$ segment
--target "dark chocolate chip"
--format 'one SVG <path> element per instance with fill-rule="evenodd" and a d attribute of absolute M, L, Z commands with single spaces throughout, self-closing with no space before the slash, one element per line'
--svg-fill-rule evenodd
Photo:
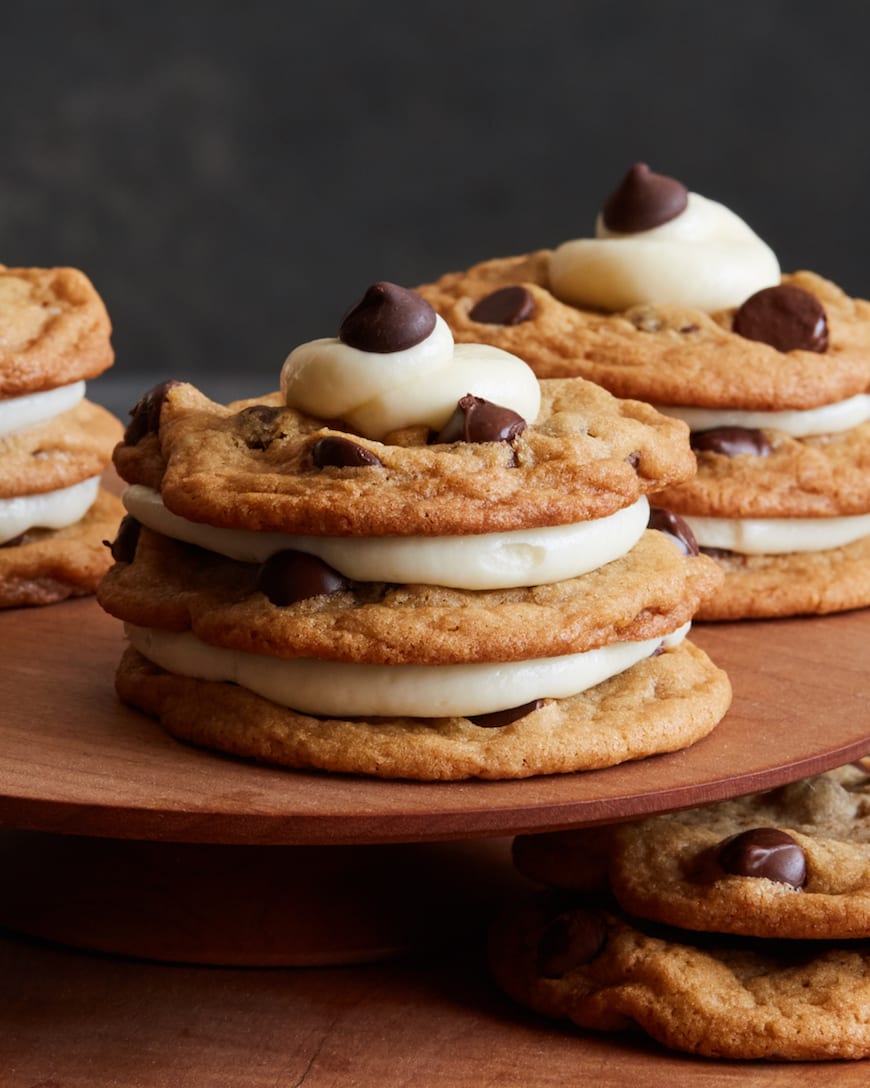
<path fill-rule="evenodd" d="M 131 563 L 134 559 L 141 529 L 141 523 L 131 515 L 127 514 L 121 520 L 116 536 L 112 542 L 104 541 L 103 543 L 109 546 L 111 555 L 115 562 Z"/>
<path fill-rule="evenodd" d="M 508 725 L 526 716 L 539 708 L 543 705 L 544 699 L 538 699 L 517 707 L 475 716 L 469 716 L 468 720 L 481 728 L 500 728 Z"/>
<path fill-rule="evenodd" d="M 682 334 L 691 334 L 699 331 L 699 327 L 697 324 L 691 323 L 680 328 L 679 331 Z"/>
<path fill-rule="evenodd" d="M 526 430 L 527 423 L 518 413 L 468 393 L 460 399 L 454 412 L 433 440 L 435 444 L 460 442 L 477 443 L 503 441 L 508 442 Z"/>
<path fill-rule="evenodd" d="M 725 841 L 719 849 L 718 860 L 722 868 L 730 874 L 763 878 L 801 888 L 805 884 L 807 875 L 805 854 L 802 849 L 792 836 L 775 828 L 761 827 L 743 832 Z"/>
<path fill-rule="evenodd" d="M 766 456 L 772 452 L 772 446 L 761 430 L 727 426 L 692 432 L 690 436 L 690 446 L 697 452 L 711 452 L 730 457 L 745 454 L 756 456 Z"/>
<path fill-rule="evenodd" d="M 812 294 L 795 286 L 783 284 L 761 290 L 750 297 L 735 312 L 732 324 L 733 331 L 745 338 L 766 343 L 783 352 L 799 349 L 819 353 L 827 352 L 829 340 L 826 313 L 820 301 Z"/>
<path fill-rule="evenodd" d="M 651 507 L 648 523 L 648 528 L 664 532 L 675 539 L 687 555 L 694 556 L 699 555 L 699 547 L 693 531 L 686 521 L 677 514 L 663 508 Z"/>
<path fill-rule="evenodd" d="M 0 543 L 0 548 L 6 548 L 19 546 L 24 543 L 27 533 L 23 533 L 4 542 Z"/>
<path fill-rule="evenodd" d="M 311 456 L 313 464 L 319 468 L 330 467 L 361 467 L 382 465 L 380 459 L 370 451 L 349 439 L 339 436 L 327 436 L 316 441 L 311 448 Z"/>
<path fill-rule="evenodd" d="M 670 177 L 653 173 L 645 163 L 636 163 L 625 175 L 619 185 L 606 199 L 603 209 L 603 222 L 608 229 L 622 233 L 632 233 L 648 230 L 661 225 L 675 218 L 685 210 L 688 200 L 688 191 L 682 183 Z"/>
<path fill-rule="evenodd" d="M 130 412 L 131 419 L 125 431 L 124 438 L 125 444 L 134 445 L 149 433 L 158 433 L 161 412 L 169 390 L 180 383 L 175 380 L 167 380 L 155 386 L 142 396 Z"/>
<path fill-rule="evenodd" d="M 266 405 L 251 405 L 241 410 L 237 417 L 241 435 L 249 449 L 258 450 L 266 450 L 275 438 L 275 423 L 282 413 L 282 408 Z"/>
<path fill-rule="evenodd" d="M 558 915 L 546 928 L 539 939 L 537 955 L 537 971 L 540 978 L 560 978 L 579 967 L 589 963 L 597 956 L 606 943 L 607 931 L 603 918 L 595 911 L 575 910 Z"/>
<path fill-rule="evenodd" d="M 629 465 L 636 470 L 639 465 L 641 456 L 639 451 L 632 451 L 625 459 Z"/>
<path fill-rule="evenodd" d="M 263 563 L 258 574 L 257 587 L 274 605 L 285 606 L 316 596 L 335 593 L 347 588 L 348 582 L 341 574 L 315 556 L 302 552 L 288 549 L 276 553 Z"/>
<path fill-rule="evenodd" d="M 474 322 L 507 326 L 517 325 L 530 319 L 535 311 L 535 300 L 531 292 L 524 286 L 517 285 L 501 288 L 479 300 L 471 310 L 469 316 Z"/>
<path fill-rule="evenodd" d="M 712 558 L 726 558 L 735 554 L 734 552 L 728 549 L 700 545 L 700 553 Z"/>
<path fill-rule="evenodd" d="M 407 349 L 423 341 L 434 330 L 437 316 L 430 304 L 417 293 L 388 282 L 380 282 L 369 287 L 362 299 L 346 314 L 341 323 L 339 337 L 347 345 L 367 352 L 390 353 Z"/>

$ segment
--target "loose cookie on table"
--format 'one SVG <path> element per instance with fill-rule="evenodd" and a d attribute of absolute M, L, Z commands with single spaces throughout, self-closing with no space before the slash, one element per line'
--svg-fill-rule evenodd
<path fill-rule="evenodd" d="M 582 1028 L 610 1032 L 638 1028 L 669 1048 L 714 1058 L 810 1061 L 866 1058 L 870 1053 L 870 953 L 866 940 L 837 945 L 819 941 L 761 941 L 683 933 L 630 922 L 613 912 L 578 905 L 562 897 L 505 914 L 492 929 L 489 960 L 495 980 L 515 1000 L 546 1016 L 572 1021 Z"/>
<path fill-rule="evenodd" d="M 604 828 L 526 837 L 514 845 L 519 868 L 535 878 L 562 888 L 609 885 L 620 906 L 631 915 L 682 928 L 769 938 L 806 939 L 870 939 L 870 779 L 862 768 L 852 765 L 769 791 L 711 805 Z M 586 847 L 589 839 L 598 839 L 598 861 L 592 860 Z"/>

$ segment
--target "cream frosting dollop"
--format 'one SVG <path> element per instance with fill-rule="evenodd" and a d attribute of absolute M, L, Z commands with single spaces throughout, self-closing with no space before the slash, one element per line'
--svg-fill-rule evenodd
<path fill-rule="evenodd" d="M 842 433 L 870 420 L 870 394 L 858 394 L 850 398 L 811 409 L 772 411 L 750 411 L 735 409 L 711 409 L 657 404 L 653 406 L 661 413 L 684 421 L 693 432 L 723 427 L 736 427 L 748 429 L 774 429 L 797 438 L 819 435 Z"/>
<path fill-rule="evenodd" d="M 0 499 L 0 545 L 34 528 L 61 529 L 80 521 L 96 500 L 100 478 L 92 477 L 69 487 L 39 494 Z"/>
<path fill-rule="evenodd" d="M 533 423 L 540 409 L 540 389 L 533 371 L 517 356 L 487 345 L 469 344 L 455 345 L 449 326 L 438 315 L 432 332 L 416 345 L 394 352 L 369 352 L 348 345 L 337 338 L 323 338 L 299 346 L 290 353 L 281 370 L 281 391 L 287 406 L 324 420 L 341 420 L 362 435 L 378 441 L 397 429 L 421 424 L 438 431 L 449 418 L 461 397 L 471 394 L 518 413 L 528 423 Z"/>
<path fill-rule="evenodd" d="M 549 584 L 590 572 L 628 553 L 646 529 L 650 505 L 645 497 L 607 517 L 566 525 L 466 536 L 440 537 L 381 537 L 373 538 L 309 536 L 220 528 L 182 518 L 166 508 L 158 491 L 134 484 L 126 489 L 121 499 L 130 514 L 151 530 L 243 562 L 263 562 L 279 551 L 292 549 L 316 556 L 353 581 L 435 585 L 472 590 L 490 590 Z"/>
<path fill-rule="evenodd" d="M 76 406 L 84 397 L 86 385 L 85 381 L 78 381 L 49 390 L 15 397 L 0 399 L 0 437 L 20 432 L 38 424 L 47 421 Z"/>
<path fill-rule="evenodd" d="M 615 643 L 580 653 L 518 662 L 429 666 L 407 665 L 371 665 L 304 659 L 284 659 L 221 648 L 204 643 L 189 632 L 171 632 L 125 624 L 126 633 L 132 645 L 151 662 L 175 674 L 210 681 L 236 683 L 276 703 L 304 713 L 334 717 L 446 717 L 480 715 L 519 706 L 543 698 L 564 698 L 576 695 L 630 668 L 659 648 L 668 649 L 680 644 L 691 626 L 687 623 L 660 639 Z"/>
<path fill-rule="evenodd" d="M 559 299 L 577 306 L 613 312 L 625 310 L 640 304 L 680 304 L 710 312 L 741 305 L 752 293 L 780 282 L 780 267 L 774 252 L 742 219 L 724 205 L 694 193 L 689 193 L 686 209 L 671 220 L 651 229 L 632 233 L 620 233 L 607 229 L 600 214 L 596 222 L 595 238 L 567 241 L 552 253 L 549 268 L 550 286 Z"/>
<path fill-rule="evenodd" d="M 683 519 L 690 525 L 700 546 L 721 549 L 748 555 L 779 555 L 792 553 L 825 551 L 846 546 L 870 535 L 870 514 L 837 517 L 797 518 L 769 518 L 749 519 L 708 517 L 682 514 Z"/>

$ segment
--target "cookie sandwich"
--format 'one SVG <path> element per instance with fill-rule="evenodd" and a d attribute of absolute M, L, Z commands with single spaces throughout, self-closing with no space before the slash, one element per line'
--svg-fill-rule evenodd
<path fill-rule="evenodd" d="M 700 618 L 729 619 L 842 611 L 870 604 L 870 303 L 847 297 L 837 286 L 808 271 L 782 275 L 774 252 L 731 210 L 637 163 L 605 202 L 593 238 L 576 239 L 530 255 L 489 261 L 421 288 L 460 341 L 482 341 L 521 355 L 541 378 L 577 375 L 599 383 L 617 396 L 642 399 L 689 424 L 699 469 L 690 480 L 667 488 L 657 501 L 687 520 L 701 547 L 716 559 L 725 574 L 724 587 L 701 606 Z"/>
<path fill-rule="evenodd" d="M 455 345 L 446 323 L 415 292 L 380 282 L 342 320 L 339 336 L 301 345 L 283 363 L 280 393 L 228 406 L 216 405 L 188 384 L 166 383 L 143 398 L 115 455 L 128 514 L 114 547 L 117 562 L 100 587 L 101 606 L 125 622 L 130 643 L 116 678 L 121 698 L 158 718 L 174 735 L 200 745 L 292 767 L 415 779 L 512 778 L 596 768 L 686 746 L 708 733 L 724 714 L 731 697 L 727 677 L 684 636 L 699 603 L 721 577 L 712 560 L 685 552 L 669 532 L 650 530 L 648 493 L 688 475 L 694 467 L 685 425 L 580 380 L 540 382 L 519 358 L 489 346 Z"/>
<path fill-rule="evenodd" d="M 101 474 L 111 462 L 112 451 L 123 428 L 108 412 L 85 399 L 86 379 L 96 377 L 112 364 L 111 327 L 103 302 L 85 275 L 74 269 L 0 268 L 0 607 L 44 604 L 91 593 L 112 562 L 103 541 L 113 535 L 122 511 L 119 500 L 100 485 Z"/>
<path fill-rule="evenodd" d="M 504 917 L 493 931 L 491 960 L 496 977 L 511 996 L 544 1014 L 571 1020 L 586 1028 L 609 1031 L 638 1027 L 666 1046 L 712 1057 L 742 1059 L 817 1060 L 870 1057 L 870 780 L 864 767 L 853 765 L 760 794 L 618 826 L 517 838 L 514 855 L 520 870 L 559 891 Z"/>

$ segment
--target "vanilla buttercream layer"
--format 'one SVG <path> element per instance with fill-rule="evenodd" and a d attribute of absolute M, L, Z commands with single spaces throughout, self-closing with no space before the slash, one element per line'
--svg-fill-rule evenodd
<path fill-rule="evenodd" d="M 456 349 L 450 330 L 442 318 L 436 317 L 435 327 L 423 341 L 404 350 L 383 353 L 362 351 L 334 338 L 319 339 L 299 346 L 288 356 L 281 371 L 281 391 L 287 405 L 322 420 L 342 420 L 366 437 L 379 440 L 397 429 L 422 425 L 438 431 L 452 414 L 459 399 L 469 393 L 515 411 L 528 423 L 535 422 L 540 406 L 540 391 L 534 374 L 520 358 L 487 345 L 463 345 Z"/>
<path fill-rule="evenodd" d="M 803 410 L 768 412 L 745 411 L 738 409 L 709 409 L 688 407 L 676 405 L 656 405 L 657 410 L 667 415 L 680 419 L 687 424 L 692 432 L 724 427 L 734 427 L 748 429 L 773 429 L 797 438 L 844 432 L 870 420 L 870 394 L 859 394 L 845 400 L 816 408 Z"/>
<path fill-rule="evenodd" d="M 436 586 L 351 582 L 346 589 L 281 605 L 274 604 L 258 589 L 258 565 L 233 561 L 142 528 L 132 562 L 118 562 L 100 585 L 99 602 L 108 613 L 137 626 L 191 632 L 200 640 L 223 648 L 287 658 L 306 658 L 353 663 L 435 665 L 515 661 L 577 653 L 619 641 L 634 642 L 661 637 L 691 619 L 701 600 L 717 588 L 723 578 L 717 564 L 705 556 L 687 557 L 667 534 L 648 529 L 629 554 L 591 573 L 555 584 L 490 591 L 459 590 Z"/>
<path fill-rule="evenodd" d="M 686 209 L 672 220 L 650 230 L 628 234 L 607 230 L 600 216 L 596 225 L 596 238 L 572 240 L 558 247 L 551 258 L 549 274 L 555 296 L 576 306 L 617 312 L 642 304 L 682 304 L 710 312 L 738 306 L 756 291 L 780 283 L 780 268 L 774 253 L 741 219 L 723 205 L 690 192 Z"/>
<path fill-rule="evenodd" d="M 870 514 L 860 516 L 798 519 L 794 518 L 746 519 L 711 518 L 682 514 L 691 527 L 700 546 L 721 549 L 748 555 L 779 555 L 797 552 L 825 551 L 845 546 L 870 535 Z"/>
<path fill-rule="evenodd" d="M 99 477 L 94 477 L 67 488 L 31 496 L 20 496 L 9 499 L 0 499 L 0 545 L 34 528 L 61 529 L 78 522 L 94 503 L 99 487 Z"/>
<path fill-rule="evenodd" d="M 475 590 L 501 589 L 553 583 L 588 573 L 626 554 L 637 543 L 647 526 L 650 505 L 645 497 L 613 515 L 573 525 L 470 536 L 436 537 L 320 537 L 223 529 L 180 517 L 167 510 L 158 492 L 136 484 L 126 489 L 122 499 L 129 513 L 149 529 L 242 562 L 262 562 L 277 552 L 290 549 L 315 555 L 353 581 L 425 584 Z"/>
<path fill-rule="evenodd" d="M 177 675 L 211 681 L 235 683 L 278 704 L 309 714 L 330 717 L 469 717 L 520 706 L 537 699 L 572 697 L 622 672 L 659 649 L 678 645 L 689 631 L 688 623 L 665 638 L 633 643 L 619 643 L 579 654 L 515 663 L 497 663 L 444 666 L 373 666 L 302 659 L 286 660 L 218 648 L 202 642 L 189 633 L 170 632 L 125 625 L 130 643 L 149 661 Z"/>
<path fill-rule="evenodd" d="M 84 398 L 86 384 L 83 380 L 46 391 L 8 398 L 0 399 L 0 437 L 23 431 L 32 426 L 52 419 L 75 406 Z"/>

